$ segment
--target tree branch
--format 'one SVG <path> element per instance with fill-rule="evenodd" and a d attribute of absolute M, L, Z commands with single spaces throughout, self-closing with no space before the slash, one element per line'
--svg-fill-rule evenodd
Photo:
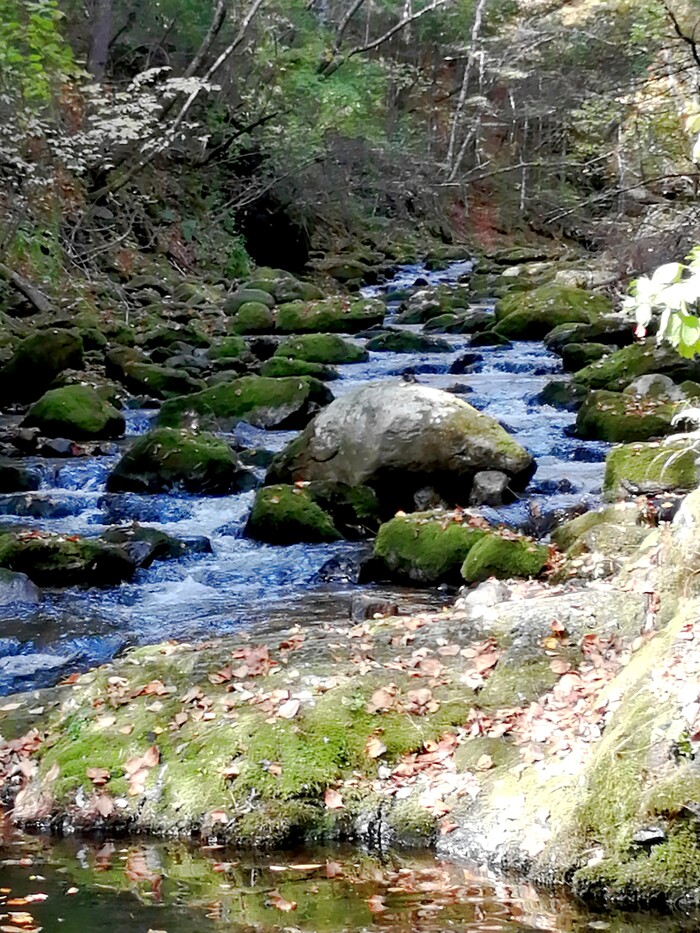
<path fill-rule="evenodd" d="M 364 4 L 366 0 L 354 0 L 341 19 L 336 30 L 333 47 L 335 53 L 339 53 L 344 34 L 352 18 L 360 9 Z"/>
<path fill-rule="evenodd" d="M 425 15 L 435 10 L 451 4 L 454 0 L 434 0 L 429 5 L 402 19 L 379 37 L 363 45 L 354 47 L 347 52 L 344 57 L 346 60 L 358 54 L 373 50 L 390 40 L 395 35 L 409 25 Z"/>
<path fill-rule="evenodd" d="M 198 50 L 184 74 L 185 79 L 195 76 L 204 62 L 220 31 L 224 23 L 227 13 L 227 0 L 217 0 L 214 16 L 211 23 L 208 31 Z"/>
<path fill-rule="evenodd" d="M 41 291 L 37 289 L 21 276 L 3 263 L 0 263 L 0 277 L 26 298 L 35 309 L 40 313 L 50 313 L 53 309 L 49 300 Z"/>
<path fill-rule="evenodd" d="M 674 30 L 679 38 L 690 47 L 692 56 L 696 64 L 700 69 L 700 50 L 694 36 L 689 36 L 684 33 L 675 14 L 666 0 L 664 0 L 663 5 L 673 25 Z"/>

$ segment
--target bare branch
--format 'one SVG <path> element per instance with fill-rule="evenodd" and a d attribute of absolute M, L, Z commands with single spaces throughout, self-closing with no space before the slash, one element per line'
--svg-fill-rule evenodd
<path fill-rule="evenodd" d="M 363 45 L 352 48 L 345 55 L 345 60 L 362 53 L 376 49 L 412 23 L 429 13 L 451 4 L 455 0 L 434 0 L 429 5 L 421 9 L 410 15 L 403 18 L 388 30 L 377 38 Z"/>
<path fill-rule="evenodd" d="M 48 298 L 39 290 L 33 286 L 21 276 L 3 263 L 0 263 L 0 277 L 26 298 L 35 309 L 41 313 L 48 313 L 52 311 L 52 306 Z"/>
<path fill-rule="evenodd" d="M 220 31 L 224 23 L 227 13 L 227 0 L 217 0 L 216 6 L 213 18 L 208 31 L 198 50 L 184 74 L 184 77 L 189 78 L 195 76 L 204 62 Z"/>
<path fill-rule="evenodd" d="M 676 16 L 668 3 L 664 0 L 663 5 L 672 23 L 677 36 L 690 47 L 692 56 L 696 64 L 700 69 L 700 51 L 694 34 L 690 36 L 684 33 Z"/>
<path fill-rule="evenodd" d="M 336 53 L 340 51 L 340 48 L 344 34 L 352 18 L 360 9 L 364 4 L 366 0 L 354 0 L 341 19 L 336 30 L 333 47 Z"/>

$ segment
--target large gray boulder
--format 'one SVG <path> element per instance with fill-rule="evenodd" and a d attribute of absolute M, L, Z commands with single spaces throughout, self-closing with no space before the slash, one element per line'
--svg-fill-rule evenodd
<path fill-rule="evenodd" d="M 286 449 L 273 460 L 265 483 L 289 483 L 314 480 L 331 480 L 351 486 L 369 485 L 376 490 L 384 508 L 413 508 L 412 496 L 420 489 L 429 485 L 448 502 L 467 506 L 475 475 L 482 471 L 497 470 L 507 475 L 510 491 L 524 488 L 535 471 L 534 458 L 494 420 L 455 396 L 437 389 L 397 380 L 366 384 L 348 392 L 324 409 Z"/>

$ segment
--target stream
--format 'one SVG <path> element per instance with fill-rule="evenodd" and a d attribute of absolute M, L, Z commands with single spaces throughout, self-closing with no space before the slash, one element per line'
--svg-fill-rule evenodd
<path fill-rule="evenodd" d="M 544 894 L 529 886 L 496 879 L 483 870 L 438 859 L 429 851 L 373 853 L 342 847 L 275 853 L 235 852 L 216 845 L 125 839 L 51 839 L 21 834 L 0 822 L 0 931 L 81 933 L 109 928 L 125 933 L 156 933 L 309 931 L 316 933 L 461 930 L 473 933 L 521 933 L 538 930 L 573 933 L 603 929 L 612 933 L 689 933 L 697 928 L 697 917 L 595 913 L 562 894 Z M 1 520 L 71 534 L 98 535 L 110 525 L 137 520 L 182 538 L 207 536 L 213 549 L 138 571 L 134 582 L 113 589 L 46 591 L 39 607 L 0 607 L 0 693 L 50 685 L 70 673 L 108 660 L 129 645 L 174 640 L 200 640 L 250 627 L 285 628 L 347 615 L 356 585 L 318 572 L 334 557 L 337 567 L 359 555 L 363 545 L 344 542 L 320 546 L 267 547 L 241 536 L 253 493 L 213 498 L 175 494 L 151 496 L 105 494 L 105 479 L 120 453 L 116 449 L 110 456 L 32 461 L 44 477 L 40 493 L 0 497 Z M 536 457 L 539 471 L 521 500 L 501 509 L 481 509 L 487 517 L 521 527 L 535 514 L 598 501 L 607 445 L 570 437 L 574 415 L 535 403 L 534 397 L 562 366 L 539 342 L 479 350 L 484 359 L 465 375 L 451 375 L 448 368 L 468 347 L 468 336 L 450 336 L 452 354 L 373 353 L 368 363 L 340 367 L 341 378 L 331 385 L 336 396 L 367 380 L 399 376 L 409 367 L 419 382 L 444 389 L 458 388 L 471 404 L 502 422 Z M 431 284 L 456 281 L 469 270 L 469 263 L 455 263 L 443 272 L 430 272 L 420 265 L 402 267 L 390 283 L 365 289 L 367 295 L 409 286 L 420 276 Z M 448 592 L 374 587 L 399 602 L 403 611 L 437 607 L 453 599 Z M 233 437 L 243 447 L 278 451 L 295 435 L 288 432 L 267 432 L 242 424 Z M 129 411 L 126 441 L 146 431 L 155 412 Z M 398 307 L 391 303 L 390 325 Z"/>
<path fill-rule="evenodd" d="M 134 582 L 110 589 L 46 591 L 40 606 L 0 606 L 0 694 L 50 685 L 74 671 L 103 663 L 130 645 L 153 643 L 168 639 L 193 641 L 223 635 L 251 626 L 303 623 L 332 614 L 347 616 L 352 593 L 357 591 L 342 572 L 343 562 L 359 555 L 363 546 L 355 543 L 277 547 L 260 544 L 241 536 L 255 493 L 222 496 L 106 494 L 105 479 L 120 455 L 116 449 L 112 455 L 85 458 L 28 460 L 43 476 L 39 493 L 0 496 L 0 520 L 67 534 L 98 535 L 112 525 L 137 521 L 185 539 L 204 536 L 211 541 L 211 553 L 192 553 L 177 561 L 158 562 L 137 572 Z M 530 515 L 575 505 L 585 499 L 594 504 L 599 494 L 606 444 L 576 440 L 566 435 L 575 415 L 535 403 L 532 399 L 561 368 L 559 359 L 539 342 L 520 342 L 509 348 L 482 348 L 483 361 L 464 375 L 449 375 L 450 365 L 467 349 L 468 336 L 447 336 L 454 353 L 372 353 L 368 363 L 339 366 L 341 378 L 330 384 L 336 397 L 362 382 L 399 376 L 408 368 L 420 383 L 444 389 L 460 386 L 471 404 L 500 421 L 538 460 L 537 474 L 521 501 L 500 509 L 481 509 L 487 517 L 515 525 L 526 524 Z M 403 266 L 390 282 L 364 289 L 366 295 L 377 295 L 412 285 L 419 278 L 432 284 L 456 282 L 471 269 L 468 263 L 452 263 L 446 271 L 430 272 L 421 265 Z M 232 438 L 243 447 L 279 452 L 295 433 L 266 431 L 241 423 Z M 378 592 L 397 600 L 404 610 L 440 607 L 449 597 L 438 592 L 380 588 Z M 127 436 L 120 448 L 147 430 L 156 411 L 127 411 Z M 334 557 L 342 570 L 331 576 L 318 572 Z M 390 301 L 387 322 L 391 326 L 398 304 Z M 421 326 L 403 326 L 418 332 Z"/>

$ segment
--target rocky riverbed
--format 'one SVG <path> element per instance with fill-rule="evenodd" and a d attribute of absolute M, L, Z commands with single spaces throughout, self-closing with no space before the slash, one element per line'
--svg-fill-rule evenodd
<path fill-rule="evenodd" d="M 699 894 L 697 741 L 700 718 L 694 570 L 698 496 L 681 497 L 698 484 L 692 437 L 663 437 L 683 427 L 675 415 L 695 394 L 695 366 L 649 344 L 633 344 L 628 321 L 613 313 L 607 293 L 557 281 L 557 265 L 530 264 L 474 273 L 467 262 L 407 291 L 422 269 L 405 269 L 394 283 L 352 300 L 324 298 L 282 274 L 254 279 L 225 299 L 225 337 L 186 324 L 189 343 L 138 329 L 138 348 L 102 345 L 66 387 L 13 379 L 31 336 L 15 345 L 2 377 L 28 413 L 7 422 L 4 509 L 7 521 L 0 539 L 6 614 L 3 668 L 7 686 L 32 688 L 0 703 L 2 791 L 15 824 L 47 830 L 194 836 L 208 843 L 264 847 L 344 840 L 375 847 L 425 845 L 545 884 L 566 884 L 591 902 L 698 904 Z M 136 407 L 120 413 L 102 378 L 116 378 Z M 56 461 L 58 417 L 73 427 L 68 459 Z M 80 366 L 71 328 L 52 332 L 73 368 Z M 114 654 L 117 659 L 85 674 L 79 671 Z M 429 587 L 425 597 L 396 585 Z M 74 394 L 87 380 L 95 395 Z M 621 502 L 596 510 L 603 496 Z"/>

